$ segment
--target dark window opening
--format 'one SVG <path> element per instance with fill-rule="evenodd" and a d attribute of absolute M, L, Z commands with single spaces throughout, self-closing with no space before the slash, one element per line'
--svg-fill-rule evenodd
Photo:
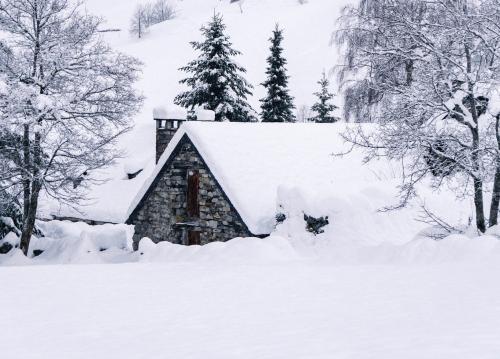
<path fill-rule="evenodd" d="M 187 213 L 189 217 L 198 217 L 199 215 L 199 171 L 188 171 L 187 188 Z"/>

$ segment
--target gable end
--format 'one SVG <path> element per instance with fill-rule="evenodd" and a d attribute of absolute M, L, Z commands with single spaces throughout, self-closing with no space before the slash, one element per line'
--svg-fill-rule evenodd
<path fill-rule="evenodd" d="M 134 241 L 140 240 L 144 236 L 149 237 L 155 242 L 165 240 L 184 245 L 189 232 L 194 230 L 202 232 L 202 242 L 206 243 L 217 240 L 224 241 L 236 237 L 253 235 L 214 175 L 205 160 L 187 134 L 184 134 L 144 194 L 125 223 L 136 225 L 136 235 Z M 198 217 L 193 219 L 187 207 L 188 178 L 187 174 L 193 171 L 200 171 L 200 200 L 201 212 Z M 184 231 L 181 236 L 180 231 Z"/>

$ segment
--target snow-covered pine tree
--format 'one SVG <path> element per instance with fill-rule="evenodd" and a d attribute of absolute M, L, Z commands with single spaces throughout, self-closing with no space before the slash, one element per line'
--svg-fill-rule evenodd
<path fill-rule="evenodd" d="M 339 121 L 339 118 L 331 114 L 339 108 L 330 101 L 335 97 L 329 90 L 330 83 L 324 71 L 321 80 L 317 82 L 321 87 L 320 91 L 313 94 L 319 99 L 312 107 L 311 110 L 315 112 L 315 116 L 311 118 L 312 121 L 318 123 L 333 123 Z"/>
<path fill-rule="evenodd" d="M 175 103 L 192 111 L 197 107 L 215 111 L 215 121 L 221 121 L 244 122 L 255 121 L 254 111 L 247 102 L 247 96 L 251 94 L 251 86 L 242 75 L 247 70 L 232 60 L 232 57 L 242 54 L 233 48 L 229 38 L 224 32 L 226 27 L 220 14 L 215 14 L 209 24 L 200 28 L 205 40 L 201 42 L 191 42 L 192 47 L 201 52 L 199 57 L 180 70 L 191 75 L 179 82 L 186 85 L 191 89 L 178 95 L 175 99 Z"/>
<path fill-rule="evenodd" d="M 283 30 L 277 25 L 270 40 L 271 44 L 271 54 L 267 59 L 268 67 L 266 71 L 268 79 L 262 85 L 267 89 L 267 96 L 261 100 L 262 114 L 261 112 L 262 122 L 295 122 L 295 117 L 293 111 L 295 107 L 293 103 L 293 97 L 289 95 L 288 82 L 289 77 L 285 66 L 287 62 L 283 55 L 283 48 L 281 44 L 283 39 Z"/>

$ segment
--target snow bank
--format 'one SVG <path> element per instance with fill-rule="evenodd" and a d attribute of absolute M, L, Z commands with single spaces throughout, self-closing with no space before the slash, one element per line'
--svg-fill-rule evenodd
<path fill-rule="evenodd" d="M 214 242 L 204 246 L 184 246 L 172 244 L 168 242 L 162 242 L 155 244 L 148 238 L 141 240 L 139 250 L 141 262 L 162 262 L 166 263 L 179 262 L 204 263 L 247 264 L 263 264 L 288 262 L 303 259 L 287 239 L 280 237 L 271 237 L 266 239 L 254 238 L 238 238 L 225 242 Z"/>
<path fill-rule="evenodd" d="M 472 238 L 464 235 L 453 235 L 438 241 L 426 237 L 412 236 L 413 231 L 404 220 L 399 224 L 392 218 L 386 218 L 382 213 L 380 218 L 366 216 L 365 220 L 357 226 L 345 224 L 346 218 L 333 214 L 330 218 L 331 222 L 322 234 L 315 235 L 305 230 L 305 222 L 298 209 L 297 216 L 292 216 L 293 211 L 287 211 L 288 219 L 279 226 L 274 234 L 267 238 L 237 238 L 227 242 L 217 242 L 202 246 L 184 246 L 163 242 L 155 244 L 146 238 L 141 241 L 139 251 L 134 253 L 131 249 L 132 227 L 124 225 L 106 225 L 93 227 L 80 223 L 54 221 L 39 224 L 47 237 L 33 239 L 30 249 L 31 258 L 27 258 L 17 249 L 0 256 L 0 265 L 67 264 L 91 264 L 132 262 L 151 263 L 181 263 L 223 265 L 283 265 L 297 262 L 320 263 L 328 265 L 390 265 L 500 262 L 500 229 L 492 228 L 487 235 Z M 381 234 L 387 231 L 402 237 L 392 241 L 382 239 Z M 3 241 L 9 241 L 15 244 L 18 238 L 10 233 Z M 364 203 L 368 209 L 359 215 L 359 219 L 371 211 L 369 203 Z M 39 256 L 32 258 L 34 251 L 44 251 Z M 406 214 L 399 212 L 399 219 L 404 219 Z M 355 214 L 348 211 L 343 213 L 348 217 Z M 346 202 L 341 202 L 342 207 L 346 208 Z M 295 203 L 304 204 L 299 199 Z M 374 226 L 375 222 L 382 227 Z"/>
<path fill-rule="evenodd" d="M 46 237 L 39 238 L 32 236 L 30 247 L 29 258 L 25 257 L 18 248 L 4 255 L 0 255 L 0 265 L 52 264 L 79 264 L 131 262 L 131 247 L 133 232 L 133 227 L 125 225 L 111 225 L 91 226 L 81 222 L 76 223 L 65 221 L 53 221 L 49 222 L 37 222 Z"/>
<path fill-rule="evenodd" d="M 477 237 L 472 232 L 468 235 L 452 235 L 440 240 L 435 240 L 424 235 L 430 231 L 430 225 L 414 220 L 419 210 L 413 206 L 399 210 L 384 212 L 379 211 L 395 193 L 390 188 L 366 187 L 361 192 L 338 196 L 320 196 L 313 192 L 309 193 L 298 188 L 281 186 L 279 190 L 277 212 L 284 214 L 286 220 L 277 226 L 274 235 L 288 239 L 296 251 L 302 256 L 311 260 L 334 264 L 401 264 L 496 261 L 500 259 L 500 230 L 498 226 L 490 229 L 486 235 Z M 328 217 L 329 224 L 323 228 L 324 233 L 315 235 L 307 231 L 304 214 L 315 217 Z M 430 195 L 425 206 L 441 211 L 451 202 L 442 203 L 439 196 L 433 199 Z M 454 218 L 459 221 L 459 209 Z"/>

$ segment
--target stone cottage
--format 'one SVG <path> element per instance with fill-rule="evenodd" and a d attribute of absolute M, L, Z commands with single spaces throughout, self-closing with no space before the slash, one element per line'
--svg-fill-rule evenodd
<path fill-rule="evenodd" d="M 341 135 L 347 124 L 304 124 L 222 123 L 206 121 L 185 121 L 184 115 L 155 110 L 156 132 L 156 167 L 133 201 L 129 209 L 126 223 L 135 225 L 134 247 L 137 248 L 139 240 L 147 236 L 155 242 L 164 241 L 187 245 L 201 245 L 215 241 L 226 241 L 236 237 L 258 236 L 265 237 L 272 232 L 276 224 L 276 216 L 288 200 L 279 193 L 291 193 L 286 188 L 299 188 L 316 194 L 321 193 L 328 195 L 340 192 L 357 191 L 356 182 L 376 179 L 375 171 L 359 166 L 352 166 L 353 158 L 339 158 L 331 155 L 346 149 Z"/>
<path fill-rule="evenodd" d="M 135 250 L 139 240 L 144 237 L 149 237 L 155 242 L 166 240 L 177 244 L 192 245 L 200 245 L 215 241 L 225 241 L 236 237 L 256 235 L 250 231 L 229 199 L 190 137 L 186 132 L 175 141 L 172 141 L 178 129 L 186 120 L 182 112 L 174 113 L 157 109 L 153 112 L 156 123 L 156 153 L 157 171 L 131 212 L 126 223 L 135 225 L 134 246 Z"/>

